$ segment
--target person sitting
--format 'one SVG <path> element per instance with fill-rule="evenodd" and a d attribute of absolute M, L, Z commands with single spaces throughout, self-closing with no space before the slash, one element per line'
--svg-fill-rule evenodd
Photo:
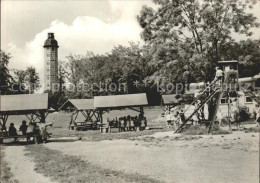
<path fill-rule="evenodd" d="M 17 131 L 15 127 L 14 128 L 14 123 L 11 123 L 9 129 L 9 136 L 17 136 Z M 18 139 L 15 137 L 14 140 L 15 141 Z"/>
<path fill-rule="evenodd" d="M 26 135 L 26 130 L 27 132 L 28 125 L 26 125 L 26 121 L 24 120 L 23 119 L 22 124 L 19 129 L 19 131 L 22 131 L 22 134 L 25 135 Z"/>
<path fill-rule="evenodd" d="M 34 123 L 30 122 L 28 127 L 27 128 L 26 134 L 27 136 L 27 141 L 31 141 L 30 137 L 35 134 L 35 129 L 36 131 L 35 127 L 36 126 L 32 124 Z"/>

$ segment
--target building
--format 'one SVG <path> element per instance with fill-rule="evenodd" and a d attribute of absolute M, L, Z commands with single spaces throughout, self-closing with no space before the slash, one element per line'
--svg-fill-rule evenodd
<path fill-rule="evenodd" d="M 59 49 L 58 43 L 55 39 L 54 37 L 54 33 L 48 33 L 48 37 L 44 44 L 44 86 L 44 91 L 48 90 L 52 90 L 57 89 L 58 85 L 58 47 Z"/>

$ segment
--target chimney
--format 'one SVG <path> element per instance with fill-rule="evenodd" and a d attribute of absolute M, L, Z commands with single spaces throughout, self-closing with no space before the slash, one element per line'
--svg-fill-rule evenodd
<path fill-rule="evenodd" d="M 50 38 L 54 39 L 54 33 L 48 33 L 48 38 Z"/>

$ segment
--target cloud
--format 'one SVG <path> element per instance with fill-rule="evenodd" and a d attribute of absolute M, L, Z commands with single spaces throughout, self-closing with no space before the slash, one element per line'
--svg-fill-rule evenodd
<path fill-rule="evenodd" d="M 58 41 L 59 47 L 59 59 L 63 61 L 67 55 L 74 54 L 84 54 L 89 51 L 100 54 L 108 52 L 115 46 L 120 45 L 127 45 L 131 41 L 141 41 L 140 36 L 141 29 L 136 20 L 136 13 L 132 11 L 138 12 L 141 7 L 139 2 L 131 6 L 127 6 L 127 3 L 124 2 L 125 8 L 112 2 L 111 3 L 113 12 L 118 14 L 119 16 L 118 20 L 111 23 L 106 23 L 109 21 L 103 21 L 97 18 L 88 16 L 78 16 L 71 24 L 67 24 L 60 20 L 55 20 L 50 23 L 49 27 L 36 34 L 33 40 L 26 43 L 24 47 L 20 48 L 15 45 L 15 43 L 9 43 L 7 51 L 12 55 L 9 66 L 11 68 L 20 69 L 24 69 L 29 66 L 34 66 L 39 74 L 40 72 L 41 83 L 43 83 L 44 59 L 44 50 L 43 46 L 44 42 L 47 38 L 47 33 L 52 31 L 55 35 L 55 39 Z M 137 4 L 138 6 L 138 10 L 136 10 Z"/>

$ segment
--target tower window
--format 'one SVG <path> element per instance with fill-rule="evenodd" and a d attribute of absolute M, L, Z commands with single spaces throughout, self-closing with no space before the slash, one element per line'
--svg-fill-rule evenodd
<path fill-rule="evenodd" d="M 247 96 L 245 98 L 245 102 L 248 103 L 253 103 L 253 99 L 251 97 Z"/>
<path fill-rule="evenodd" d="M 47 61 L 47 65 L 50 65 L 49 61 L 48 63 Z"/>

